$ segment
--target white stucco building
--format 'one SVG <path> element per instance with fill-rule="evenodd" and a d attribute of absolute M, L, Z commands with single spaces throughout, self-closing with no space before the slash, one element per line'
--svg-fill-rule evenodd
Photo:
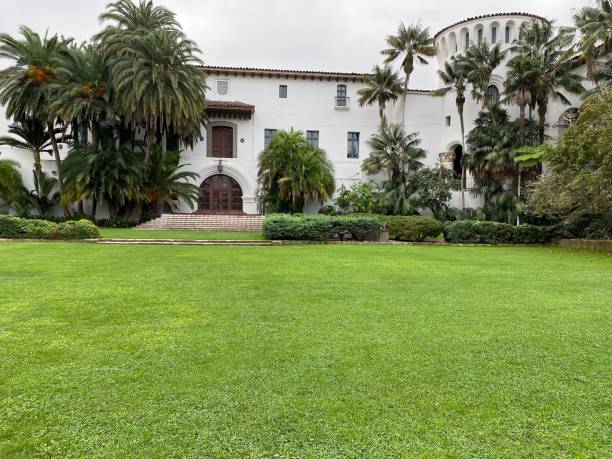
<path fill-rule="evenodd" d="M 183 152 L 182 161 L 190 164 L 189 169 L 201 175 L 198 184 L 201 188 L 199 212 L 256 214 L 257 158 L 275 131 L 293 129 L 303 131 L 308 139 L 326 151 L 334 166 L 337 186 L 365 179 L 361 172 L 361 163 L 369 154 L 366 141 L 379 127 L 378 106 L 358 107 L 357 92 L 363 85 L 364 74 L 209 66 L 202 69 L 208 74 L 208 113 L 210 124 L 196 147 Z M 420 132 L 422 146 L 427 152 L 426 164 L 433 165 L 439 161 L 460 170 L 461 138 L 454 94 L 434 98 L 429 91 L 440 87 L 440 83 L 432 80 L 430 88 L 408 91 L 405 127 L 408 132 Z M 502 13 L 470 18 L 446 27 L 435 35 L 438 66 L 463 52 L 468 45 L 484 40 L 490 43 L 500 42 L 506 50 L 517 37 L 521 24 L 544 18 L 524 13 Z M 566 110 L 580 106 L 579 97 L 566 95 L 572 102 L 571 108 L 552 101 L 548 111 L 549 135 L 556 138 L 558 119 Z M 495 70 L 489 90 L 490 97 L 495 98 L 502 92 L 506 69 L 505 63 Z M 465 107 L 466 134 L 471 130 L 480 107 L 468 95 Z M 22 163 L 23 172 L 31 169 L 30 154 L 4 148 L 2 158 L 12 157 Z M 387 119 L 392 123 L 402 122 L 402 98 L 387 108 Z M 480 206 L 480 199 L 466 192 L 466 207 Z M 44 169 L 52 174 L 56 166 L 49 156 L 44 162 Z M 451 206 L 460 207 L 460 192 L 453 195 Z M 509 105 L 510 116 L 518 116 L 518 108 Z M 189 207 L 182 203 L 181 212 L 192 212 Z M 317 206 L 312 204 L 307 210 L 315 211 Z M 467 189 L 472 184 L 468 172 Z"/>

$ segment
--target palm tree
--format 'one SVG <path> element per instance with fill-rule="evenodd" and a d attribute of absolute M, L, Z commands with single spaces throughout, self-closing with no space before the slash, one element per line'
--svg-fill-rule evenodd
<path fill-rule="evenodd" d="M 373 69 L 372 74 L 367 76 L 364 81 L 368 87 L 358 90 L 360 106 L 371 105 L 377 102 L 379 107 L 379 114 L 381 121 L 381 127 L 387 126 L 385 112 L 386 103 L 390 101 L 396 101 L 399 95 L 402 94 L 402 81 L 398 74 L 388 65 L 381 67 L 377 65 Z"/>
<path fill-rule="evenodd" d="M 188 164 L 179 165 L 180 151 L 164 151 L 159 145 L 155 145 L 144 183 L 144 192 L 145 200 L 156 215 L 159 215 L 159 208 L 165 206 L 173 206 L 176 200 L 180 198 L 188 204 L 194 210 L 199 198 L 199 187 L 189 182 L 199 178 L 199 174 L 181 169 L 190 165 Z"/>
<path fill-rule="evenodd" d="M 4 160 L 0 160 L 0 203 L 6 205 L 10 205 L 18 192 L 23 186 L 21 175 L 19 171 L 19 165 L 16 161 L 2 159 Z"/>
<path fill-rule="evenodd" d="M 594 81 L 597 67 L 597 59 L 606 55 L 612 51 L 612 2 L 609 0 L 599 0 L 599 7 L 584 7 L 574 17 L 575 24 L 581 30 L 581 37 L 579 42 L 579 46 L 583 57 L 587 65 L 587 76 Z"/>
<path fill-rule="evenodd" d="M 108 203 L 110 219 L 114 220 L 117 216 L 119 211 L 138 201 L 142 198 L 142 191 L 144 170 L 141 152 L 133 149 L 127 144 L 117 144 L 116 138 L 110 139 L 101 139 L 101 146 L 97 149 L 90 145 L 74 145 L 64 162 L 65 182 L 68 197 L 72 199 L 88 199 L 91 203 L 91 219 L 95 220 L 97 208 L 104 203 Z"/>
<path fill-rule="evenodd" d="M 526 107 L 531 105 L 532 97 L 532 88 L 534 87 L 536 78 L 536 65 L 531 57 L 524 55 L 519 55 L 508 61 L 508 69 L 507 78 L 504 84 L 507 100 L 513 102 L 519 107 L 519 118 L 520 122 L 519 133 L 519 146 L 523 146 L 525 142 L 525 119 Z"/>
<path fill-rule="evenodd" d="M 463 73 L 454 59 L 451 63 L 445 61 L 443 70 L 438 70 L 438 74 L 442 82 L 446 86 L 432 92 L 432 96 L 443 96 L 451 92 L 455 92 L 455 100 L 460 122 L 462 151 L 465 155 L 465 134 L 464 117 L 465 93 L 467 89 L 468 83 Z M 461 192 L 461 210 L 465 210 L 465 182 L 466 174 L 465 167 L 462 166 L 461 175 L 461 182 L 460 186 Z"/>
<path fill-rule="evenodd" d="M 259 156 L 258 172 L 259 200 L 269 206 L 270 210 L 285 212 L 302 212 L 306 201 L 317 201 L 322 204 L 331 197 L 335 189 L 333 167 L 324 150 L 313 146 L 307 141 L 302 132 L 292 130 L 278 132 L 272 139 L 269 145 Z"/>
<path fill-rule="evenodd" d="M 537 105 L 540 131 L 539 138 L 540 143 L 544 142 L 548 103 L 550 99 L 557 100 L 566 105 L 571 103 L 561 90 L 574 94 L 580 94 L 585 91 L 581 83 L 583 78 L 574 72 L 574 66 L 572 59 L 574 52 L 572 44 L 574 37 L 574 32 L 568 28 L 562 28 L 555 32 L 552 22 L 544 21 L 536 21 L 531 24 L 526 24 L 521 27 L 518 40 L 510 51 L 518 55 L 512 59 L 531 60 L 533 79 L 530 89 L 531 96 L 530 109 Z"/>
<path fill-rule="evenodd" d="M 8 133 L 13 136 L 0 136 L 0 145 L 5 145 L 30 151 L 34 157 L 34 171 L 35 175 L 40 176 L 42 172 L 41 159 L 41 153 L 47 153 L 52 154 L 51 143 L 51 136 L 48 131 L 48 127 L 37 119 L 28 119 L 9 125 Z M 59 142 L 61 133 L 61 129 L 55 129 L 54 135 Z"/>
<path fill-rule="evenodd" d="M 366 143 L 370 149 L 370 154 L 362 163 L 362 171 L 370 175 L 386 172 L 389 180 L 395 183 L 408 170 L 416 170 L 424 165 L 419 160 L 424 158 L 426 154 L 424 150 L 418 147 L 421 141 L 416 133 L 406 133 L 401 125 L 397 124 L 393 124 L 387 127 L 379 129 Z"/>
<path fill-rule="evenodd" d="M 402 113 L 402 126 L 405 126 L 406 103 L 408 88 L 410 77 L 414 69 L 415 59 L 422 64 L 428 64 L 426 57 L 431 57 L 436 55 L 436 49 L 433 43 L 433 39 L 430 35 L 428 28 L 422 28 L 421 24 L 411 25 L 407 27 L 401 22 L 396 35 L 389 35 L 385 41 L 390 47 L 380 52 L 386 56 L 384 63 L 389 63 L 399 58 L 402 60 L 401 66 L 405 74 L 403 93 L 404 95 Z"/>
<path fill-rule="evenodd" d="M 501 51 L 501 42 L 491 47 L 484 40 L 480 43 L 469 47 L 464 54 L 457 59 L 457 67 L 465 76 L 472 86 L 472 96 L 476 101 L 481 103 L 482 109 L 491 113 L 492 106 L 487 95 L 487 89 L 490 84 L 492 75 L 495 70 L 502 62 L 505 57 L 505 51 Z"/>
<path fill-rule="evenodd" d="M 60 38 L 56 35 L 41 37 L 29 28 L 20 26 L 21 40 L 16 39 L 7 34 L 0 34 L 0 57 L 10 60 L 10 66 L 0 72 L 0 102 L 5 108 L 7 117 L 16 120 L 30 119 L 34 118 L 46 123 L 56 162 L 58 177 L 61 185 L 61 162 L 58 143 L 54 134 L 56 114 L 50 111 L 48 105 L 49 97 L 48 90 L 49 83 L 56 78 L 54 64 L 59 54 L 66 46 L 69 41 Z"/>
<path fill-rule="evenodd" d="M 21 203 L 21 208 L 25 210 L 25 209 L 34 207 L 37 211 L 39 216 L 47 216 L 52 209 L 60 202 L 60 193 L 55 190 L 58 185 L 58 181 L 56 178 L 48 176 L 43 172 L 39 175 L 34 174 L 34 190 L 30 191 L 24 188 L 22 190 L 22 201 L 25 201 L 25 206 Z"/>

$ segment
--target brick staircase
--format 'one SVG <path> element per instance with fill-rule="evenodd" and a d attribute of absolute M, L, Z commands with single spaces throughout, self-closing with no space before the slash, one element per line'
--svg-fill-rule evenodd
<path fill-rule="evenodd" d="M 211 231 L 261 231 L 263 220 L 263 215 L 213 215 L 191 214 L 162 214 L 161 217 L 154 219 L 137 226 L 136 229 L 155 230 L 188 230 Z"/>

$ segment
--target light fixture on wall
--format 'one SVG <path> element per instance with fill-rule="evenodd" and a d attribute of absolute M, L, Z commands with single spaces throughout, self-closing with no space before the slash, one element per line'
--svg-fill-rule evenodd
<path fill-rule="evenodd" d="M 220 174 L 221 173 L 223 172 L 223 163 L 222 165 L 223 160 L 221 159 L 220 158 L 217 166 L 217 169 Z"/>

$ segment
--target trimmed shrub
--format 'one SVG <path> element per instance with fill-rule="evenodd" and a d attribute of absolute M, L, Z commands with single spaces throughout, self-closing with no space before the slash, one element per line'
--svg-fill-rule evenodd
<path fill-rule="evenodd" d="M 380 229 L 380 223 L 375 216 L 360 216 L 356 217 L 344 216 L 304 215 L 296 215 L 276 214 L 266 216 L 263 225 L 263 233 L 266 238 L 276 240 L 301 240 L 322 241 L 328 239 L 337 234 L 342 238 L 348 232 L 354 240 L 363 240 Z"/>
<path fill-rule="evenodd" d="M 389 232 L 389 239 L 401 241 L 422 241 L 435 238 L 442 232 L 442 224 L 436 220 L 432 218 L 420 216 L 381 216 L 381 220 L 386 224 Z"/>
<path fill-rule="evenodd" d="M 100 237 L 97 227 L 93 223 L 88 220 L 70 221 L 58 224 L 51 221 L 27 218 L 22 218 L 6 216 L 0 216 L 0 238 L 19 239 L 83 239 Z"/>
<path fill-rule="evenodd" d="M 524 244 L 535 243 L 544 243 L 550 241 L 553 237 L 555 233 L 555 228 L 530 225 L 525 225 L 515 226 L 507 224 L 487 221 L 483 221 L 461 220 L 463 221 L 450 222 L 446 223 L 443 227 L 444 236 L 446 241 L 453 243 L 482 243 L 487 244 L 510 243 Z"/>
<path fill-rule="evenodd" d="M 100 237 L 99 231 L 96 225 L 94 225 L 90 220 L 84 219 L 76 221 L 69 221 L 59 224 L 60 238 L 68 240 L 73 239 L 91 239 Z"/>

